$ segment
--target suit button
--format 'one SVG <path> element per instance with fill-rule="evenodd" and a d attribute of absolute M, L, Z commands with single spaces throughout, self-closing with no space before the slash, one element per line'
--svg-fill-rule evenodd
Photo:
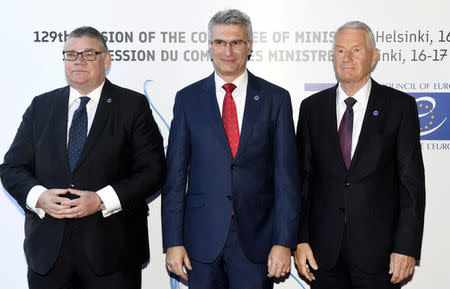
<path fill-rule="evenodd" d="M 227 195 L 226 198 L 228 200 L 232 200 L 232 199 L 231 195 Z"/>
<path fill-rule="evenodd" d="M 339 212 L 344 213 L 345 211 L 345 209 L 343 208 L 339 208 Z"/>
<path fill-rule="evenodd" d="M 345 187 L 349 187 L 350 186 L 350 182 L 349 181 L 345 181 L 344 184 Z"/>
<path fill-rule="evenodd" d="M 231 168 L 233 171 L 236 167 L 236 165 L 234 164 L 233 165 L 232 163 Z"/>

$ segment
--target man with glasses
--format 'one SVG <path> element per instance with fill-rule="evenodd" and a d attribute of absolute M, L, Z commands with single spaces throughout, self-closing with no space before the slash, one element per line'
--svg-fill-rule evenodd
<path fill-rule="evenodd" d="M 105 76 L 111 62 L 105 39 L 97 30 L 91 27 L 81 27 L 71 32 L 64 47 L 65 73 L 69 86 L 57 89 L 36 97 L 25 113 L 14 140 L 0 168 L 1 179 L 5 188 L 25 211 L 25 237 L 24 248 L 28 266 L 28 282 L 30 288 L 50 289 L 55 288 L 121 288 L 141 288 L 141 267 L 149 258 L 146 199 L 161 187 L 165 174 L 165 167 L 162 137 L 154 120 L 145 95 L 112 84 Z"/>
<path fill-rule="evenodd" d="M 162 192 L 162 211 L 163 245 L 166 250 L 166 263 L 169 271 L 187 280 L 190 288 L 238 289 L 273 288 L 273 277 L 280 277 L 289 275 L 291 260 L 291 248 L 295 248 L 299 215 L 299 183 L 294 130 L 290 97 L 287 91 L 252 74 L 245 68 L 252 51 L 252 30 L 249 16 L 237 10 L 219 11 L 209 22 L 209 51 L 216 71 L 210 76 L 179 91 L 176 96 L 167 154 L 168 176 Z"/>

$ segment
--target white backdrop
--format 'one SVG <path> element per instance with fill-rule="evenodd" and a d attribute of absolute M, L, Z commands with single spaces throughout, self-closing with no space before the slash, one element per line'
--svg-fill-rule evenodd
<path fill-rule="evenodd" d="M 398 88 L 417 97 L 421 117 L 423 138 L 422 142 L 426 173 L 427 197 L 425 228 L 421 262 L 412 281 L 404 288 L 450 288 L 449 266 L 450 216 L 447 206 L 450 201 L 449 189 L 450 137 L 450 91 L 449 67 L 450 61 L 450 21 L 448 14 L 450 2 L 442 0 L 418 1 L 397 1 L 381 0 L 371 3 L 367 1 L 248 0 L 231 0 L 224 4 L 212 1 L 155 1 L 95 1 L 79 0 L 74 2 L 17 0 L 3 3 L 0 18 L 2 43 L 0 47 L 2 66 L 0 77 L 2 92 L 0 96 L 0 156 L 4 155 L 12 141 L 24 111 L 35 95 L 66 85 L 61 51 L 65 34 L 82 25 L 89 25 L 105 32 L 114 60 L 108 78 L 114 83 L 147 94 L 166 144 L 176 90 L 211 74 L 212 67 L 207 54 L 206 32 L 209 19 L 219 9 L 236 8 L 248 13 L 252 20 L 255 40 L 253 57 L 248 66 L 252 72 L 289 90 L 291 94 L 294 111 L 294 121 L 297 120 L 300 101 L 315 91 L 336 81 L 331 62 L 332 33 L 340 25 L 351 20 L 362 20 L 372 27 L 382 56 L 373 74 L 374 80 Z M 24 215 L 22 211 L 4 189 L 0 186 L 0 225 L 2 229 L 0 240 L 0 288 L 26 288 L 26 264 L 22 248 Z M 143 288 L 186 288 L 169 278 L 165 269 L 161 243 L 160 197 L 150 203 L 149 228 L 150 234 L 151 260 L 143 273 Z M 291 277 L 274 288 L 308 288 L 306 282 L 298 278 L 297 270 L 292 270 Z"/>

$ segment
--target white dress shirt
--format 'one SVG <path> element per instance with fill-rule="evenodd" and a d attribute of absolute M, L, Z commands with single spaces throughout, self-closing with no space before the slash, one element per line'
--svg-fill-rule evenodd
<path fill-rule="evenodd" d="M 246 96 L 248 80 L 248 73 L 245 69 L 244 73 L 237 78 L 232 82 L 236 87 L 232 93 L 232 96 L 234 100 L 236 105 L 237 115 L 239 126 L 239 133 L 241 133 L 242 124 L 245 105 Z M 219 107 L 220 113 L 222 115 L 223 102 L 226 92 L 222 87 L 224 84 L 229 83 L 221 79 L 215 72 L 215 82 L 217 102 Z"/>
<path fill-rule="evenodd" d="M 371 78 L 358 92 L 357 92 L 352 96 L 357 102 L 353 106 L 353 112 L 354 116 L 353 123 L 352 138 L 351 157 L 353 158 L 354 153 L 357 145 L 363 122 L 366 109 L 371 89 Z M 337 128 L 338 132 L 339 130 L 340 123 L 347 106 L 344 101 L 344 100 L 349 97 L 344 91 L 339 83 L 336 93 L 337 96 L 336 101 Z"/>
<path fill-rule="evenodd" d="M 88 96 L 90 99 L 86 106 L 88 121 L 88 126 L 87 133 L 88 135 L 93 122 L 104 84 L 104 80 L 101 85 L 95 89 L 88 95 L 81 95 L 78 91 L 71 87 L 70 88 L 68 107 L 68 117 L 67 130 L 66 147 L 68 144 L 70 127 L 75 110 L 80 106 L 80 96 Z M 120 201 L 116 193 L 112 187 L 108 185 L 97 192 L 97 193 L 105 205 L 106 209 L 102 211 L 103 216 L 106 217 L 121 211 L 121 206 Z M 42 193 L 48 189 L 40 185 L 35 185 L 29 192 L 27 196 L 26 203 L 28 208 L 38 214 L 40 218 L 44 218 L 45 214 L 44 210 L 36 207 L 37 202 Z"/>

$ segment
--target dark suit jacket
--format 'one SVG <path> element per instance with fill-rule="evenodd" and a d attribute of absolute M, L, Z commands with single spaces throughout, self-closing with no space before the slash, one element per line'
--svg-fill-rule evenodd
<path fill-rule="evenodd" d="M 216 97 L 214 74 L 179 91 L 176 97 L 167 153 L 168 175 L 162 191 L 162 209 L 163 243 L 164 248 L 181 245 L 185 246 L 190 257 L 201 262 L 212 262 L 219 254 L 224 246 L 228 234 L 232 212 L 234 210 L 241 247 L 251 261 L 259 263 L 266 262 L 269 251 L 273 245 L 281 245 L 295 249 L 300 205 L 297 155 L 290 97 L 287 91 L 249 73 L 245 107 L 239 146 L 236 156 L 233 160 L 223 125 Z"/>
<path fill-rule="evenodd" d="M 377 272 L 388 269 L 390 252 L 395 252 L 408 255 L 419 259 L 423 229 L 425 198 L 424 171 L 419 136 L 420 129 L 415 99 L 404 93 L 379 84 L 372 80 L 372 86 L 358 143 L 349 170 L 345 166 L 339 146 L 336 112 L 336 86 L 313 95 L 302 101 L 298 125 L 297 139 L 301 163 L 301 173 L 303 177 L 301 221 L 298 243 L 309 242 L 320 268 L 327 269 L 335 265 L 339 254 L 345 222 L 349 249 L 351 254 L 351 261 L 366 272 Z"/>
<path fill-rule="evenodd" d="M 69 86 L 37 96 L 26 111 L 14 140 L 0 168 L 0 174 L 4 187 L 25 211 L 25 235 L 24 248 L 27 261 L 32 270 L 44 275 L 55 262 L 61 246 L 64 228 L 69 220 L 56 219 L 47 214 L 42 220 L 26 207 L 26 198 L 31 188 L 36 185 L 41 185 L 47 188 L 69 188 L 96 191 L 108 185 L 113 187 L 121 203 L 122 211 L 104 219 L 101 212 L 76 220 L 78 237 L 82 248 L 92 269 L 98 274 L 107 274 L 127 267 L 140 265 L 146 262 L 149 257 L 147 218 L 148 207 L 145 200 L 159 189 L 165 176 L 165 165 L 162 139 L 149 107 L 148 102 L 144 95 L 116 86 L 106 80 L 104 85 L 93 123 L 76 168 L 72 173 L 69 167 L 66 146 Z"/>

